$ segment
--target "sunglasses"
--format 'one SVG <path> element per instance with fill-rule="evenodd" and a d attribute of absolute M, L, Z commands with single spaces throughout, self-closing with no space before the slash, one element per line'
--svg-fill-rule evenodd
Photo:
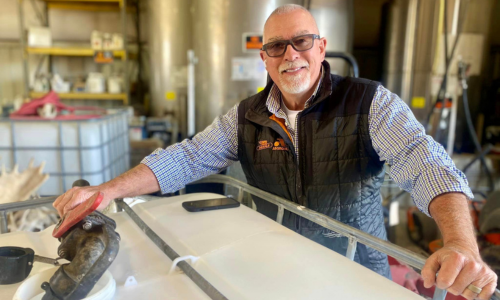
<path fill-rule="evenodd" d="M 269 57 L 277 57 L 283 55 L 286 51 L 288 45 L 292 46 L 295 51 L 301 52 L 309 50 L 314 46 L 314 39 L 320 39 L 320 36 L 315 34 L 307 34 L 305 35 L 297 36 L 289 40 L 281 40 L 268 43 L 264 45 L 261 50 L 266 52 Z"/>

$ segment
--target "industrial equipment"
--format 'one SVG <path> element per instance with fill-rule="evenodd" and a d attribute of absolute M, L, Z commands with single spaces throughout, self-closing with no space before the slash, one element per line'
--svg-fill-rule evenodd
<path fill-rule="evenodd" d="M 110 270 L 117 283 L 115 299 L 163 299 L 171 297 L 175 299 L 284 299 L 298 298 L 331 299 L 332 295 L 347 299 L 421 299 L 419 296 L 328 249 L 311 241 L 246 207 L 195 213 L 189 213 L 182 208 L 182 202 L 206 199 L 216 199 L 222 196 L 214 194 L 192 194 L 169 198 L 138 197 L 149 201 L 130 208 L 125 202 L 117 202 L 126 211 L 111 215 L 122 235 L 121 250 Z M 0 245 L 11 243 L 32 247 L 38 252 L 36 245 L 46 244 L 49 252 L 55 252 L 55 243 L 50 241 L 51 236 L 44 231 L 40 233 L 28 233 L 16 232 L 0 236 Z M 131 287 L 123 285 L 131 275 L 138 283 Z M 0 288 L 0 298 L 7 299 L 13 295 Z M 184 270 L 184 274 L 176 272 L 176 266 Z M 195 285 L 187 278 L 193 278 Z M 156 249 L 155 244 L 162 247 Z"/>
<path fill-rule="evenodd" d="M 238 200 L 243 199 L 244 193 L 253 194 L 278 206 L 279 211 L 276 223 L 245 206 L 231 209 L 196 213 L 189 213 L 182 208 L 182 202 L 222 197 L 215 194 L 191 194 L 168 198 L 142 196 L 131 199 L 116 199 L 117 206 L 126 211 L 111 215 L 122 233 L 120 251 L 110 269 L 117 283 L 115 299 L 157 298 L 166 295 L 172 295 L 177 299 L 240 299 L 285 299 L 298 298 L 331 299 L 332 295 L 347 299 L 420 299 L 419 296 L 351 261 L 358 241 L 385 253 L 420 270 L 425 262 L 424 258 L 386 241 L 378 239 L 326 216 L 223 175 L 214 175 L 195 183 L 211 182 L 229 184 L 239 189 Z M 346 258 L 289 230 L 279 224 L 286 209 L 349 238 Z M 57 247 L 57 243 L 46 230 L 39 233 L 16 232 L 0 236 L 0 246 L 13 243 L 23 247 L 31 247 L 42 255 L 53 253 Z M 0 205 L 0 214 L 22 208 L 45 205 L 52 202 L 54 198 Z M 0 289 L 0 298 L 13 296 L 16 285 L 9 289 Z M 148 201 L 132 208 L 127 204 L 138 199 Z M 444 299 L 445 293 L 437 288 L 434 299 Z M 184 271 L 186 275 L 175 272 L 176 265 Z M 44 245 L 43 249 L 38 250 L 37 245 Z M 171 273 L 165 272 L 170 267 Z M 186 278 L 190 277 L 195 284 Z"/>
<path fill-rule="evenodd" d="M 44 282 L 41 287 L 45 292 L 42 300 L 79 300 L 86 297 L 114 260 L 118 253 L 120 236 L 115 232 L 116 224 L 114 220 L 97 211 L 95 211 L 101 202 L 103 197 L 102 193 L 98 193 L 83 205 L 81 205 L 66 213 L 55 227 L 52 235 L 62 243 L 57 250 L 58 258 L 54 260 L 36 257 L 38 261 L 45 261 L 58 266 L 58 259 L 65 259 L 71 263 L 61 265 L 51 277 L 49 282 Z M 25 249 L 17 247 L 2 247 L 0 259 L 3 263 L 0 267 L 0 284 L 7 284 L 16 283 L 25 279 L 31 271 L 35 257 L 32 249 Z M 90 186 L 86 180 L 79 180 L 74 182 L 73 186 Z"/>

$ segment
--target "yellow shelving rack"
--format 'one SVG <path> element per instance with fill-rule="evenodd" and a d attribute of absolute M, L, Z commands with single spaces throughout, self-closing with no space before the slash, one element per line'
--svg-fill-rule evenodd
<path fill-rule="evenodd" d="M 127 11 L 133 10 L 127 6 L 127 0 L 42 0 L 46 5 L 46 10 L 55 9 L 93 11 L 116 11 L 121 13 L 121 27 L 124 40 L 124 49 L 111 51 L 113 56 L 122 60 L 126 64 L 128 58 L 126 39 L 126 24 Z M 30 92 L 29 85 L 29 74 L 28 55 L 70 56 L 87 57 L 93 57 L 96 51 L 89 47 L 75 47 L 71 46 L 65 47 L 35 48 L 26 46 L 24 20 L 23 0 L 18 0 L 20 22 L 21 40 L 21 44 L 23 51 L 23 58 L 24 84 L 25 95 L 34 98 L 40 97 L 45 93 Z M 129 104 L 129 84 L 128 79 L 127 68 L 125 65 L 124 70 L 124 93 L 119 94 L 101 93 L 103 94 L 85 93 L 58 93 L 59 97 L 63 99 L 96 100 L 121 100 L 125 106 Z M 48 22 L 48 12 L 47 14 L 47 24 Z"/>

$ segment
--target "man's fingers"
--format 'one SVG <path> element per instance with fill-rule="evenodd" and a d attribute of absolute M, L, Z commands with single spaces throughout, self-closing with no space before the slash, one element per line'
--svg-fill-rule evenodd
<path fill-rule="evenodd" d="M 80 204 L 85 201 L 80 201 L 80 199 L 74 198 L 66 204 L 63 209 L 63 214 L 65 214 L 67 213 Z"/>
<path fill-rule="evenodd" d="M 436 286 L 441 289 L 447 289 L 452 286 L 463 268 L 465 259 L 463 255 L 455 252 L 453 253 L 449 253 L 444 256 L 442 256 L 441 260 L 441 266 L 439 270 L 439 274 L 436 280 Z M 456 292 L 459 294 L 464 290 L 462 289 Z M 473 277 L 468 281 L 470 282 L 475 278 Z"/>
<path fill-rule="evenodd" d="M 65 194 L 64 194 L 60 196 L 54 201 L 53 205 L 52 203 L 53 206 L 57 211 L 60 216 L 61 214 L 61 212 L 59 208 L 59 204 L 62 200 L 63 197 L 64 199 Z"/>
<path fill-rule="evenodd" d="M 482 292 L 476 297 L 476 299 L 485 300 L 489 300 L 494 293 L 497 285 L 497 277 L 495 276 L 490 283 L 489 283 L 482 288 Z"/>
<path fill-rule="evenodd" d="M 433 286 L 435 282 L 436 278 L 436 274 L 439 269 L 440 265 L 438 261 L 438 256 L 435 254 L 429 257 L 426 262 L 422 270 L 421 269 L 421 274 L 424 280 L 424 287 L 429 288 Z"/>
<path fill-rule="evenodd" d="M 443 276 L 443 282 L 440 281 L 439 277 L 442 275 L 443 267 L 440 272 L 438 278 L 438 287 L 445 288 L 450 292 L 455 295 L 461 295 L 470 283 L 472 283 L 478 276 L 482 270 L 484 264 L 474 261 L 470 261 L 465 264 L 465 258 L 460 254 L 453 254 L 449 256 L 456 256 L 451 258 L 447 260 L 446 266 L 447 270 L 454 269 L 456 270 L 451 271 Z M 443 287 L 439 286 L 440 282 L 441 283 Z"/>
<path fill-rule="evenodd" d="M 85 194 L 78 191 L 76 191 L 76 192 L 72 194 L 72 196 L 64 205 L 63 209 L 63 213 L 66 214 L 66 213 L 85 201 L 86 200 L 88 200 L 85 198 Z"/>
<path fill-rule="evenodd" d="M 74 187 L 62 195 L 56 199 L 56 200 L 53 205 L 56 209 L 61 217 L 64 215 L 64 208 L 67 202 L 70 201 L 73 196 L 73 194 L 75 191 Z"/>
<path fill-rule="evenodd" d="M 495 290 L 497 279 L 496 274 L 488 267 L 484 263 L 472 261 L 470 262 L 464 267 L 452 286 L 448 290 L 456 295 L 460 294 L 467 299 L 489 299 Z M 471 284 L 480 289 L 482 289 L 481 293 L 477 293 L 477 292 L 468 288 Z"/>
<path fill-rule="evenodd" d="M 466 287 L 463 293 L 462 292 L 462 296 L 469 300 L 478 299 L 485 300 L 489 300 L 494 292 L 496 286 L 496 282 L 492 282 L 488 284 L 483 286 L 483 284 L 479 281 L 475 281 L 477 282 L 471 283 L 475 286 L 482 289 L 481 293 L 478 294 Z"/>

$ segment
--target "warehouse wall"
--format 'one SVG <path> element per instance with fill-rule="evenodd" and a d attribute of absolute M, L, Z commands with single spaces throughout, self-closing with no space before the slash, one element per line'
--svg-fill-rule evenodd
<path fill-rule="evenodd" d="M 17 96 L 23 93 L 22 54 L 19 42 L 20 33 L 19 24 L 18 0 L 0 0 L 0 47 L 0 105 L 9 103 Z M 121 32 L 119 12 L 96 12 L 61 10 L 50 10 L 49 15 L 49 23 L 52 33 L 53 42 L 74 43 L 90 43 L 90 36 L 93 29 L 105 32 Z M 92 58 L 66 57 L 55 57 L 54 62 L 54 71 L 63 76 L 84 76 L 90 71 L 96 71 L 100 68 L 94 64 Z M 40 26 L 41 22 L 37 18 L 30 0 L 24 0 L 25 27 Z M 128 20 L 127 29 L 129 40 L 135 40 L 136 36 L 132 15 L 128 13 Z M 141 36 L 143 41 L 147 39 L 144 13 L 141 13 Z M 30 74 L 36 68 L 41 56 L 30 56 Z M 40 12 L 45 12 L 44 2 L 34 0 Z M 41 67 L 47 71 L 47 62 Z M 123 66 L 117 65 L 118 71 Z"/>

